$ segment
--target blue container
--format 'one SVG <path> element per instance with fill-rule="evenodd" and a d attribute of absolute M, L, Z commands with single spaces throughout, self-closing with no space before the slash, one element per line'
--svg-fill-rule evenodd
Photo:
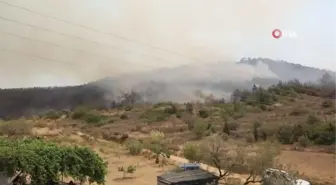
<path fill-rule="evenodd" d="M 181 164 L 180 167 L 181 168 L 185 170 L 185 171 L 192 170 L 200 169 L 200 164 L 196 163 L 184 163 L 186 164 Z"/>

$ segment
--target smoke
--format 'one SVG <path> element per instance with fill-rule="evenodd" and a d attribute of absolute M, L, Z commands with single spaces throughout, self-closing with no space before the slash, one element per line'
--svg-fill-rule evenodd
<path fill-rule="evenodd" d="M 0 87 L 14 87 L 66 85 L 74 85 L 88 82 L 106 77 L 113 77 L 119 80 L 113 84 L 103 83 L 105 89 L 118 88 L 133 88 L 152 80 L 165 84 L 166 89 L 176 89 L 165 93 L 165 97 L 173 97 L 170 93 L 176 93 L 174 99 L 181 99 L 176 96 L 190 96 L 191 92 L 200 87 L 193 84 L 202 83 L 220 83 L 221 81 L 244 82 L 257 77 L 278 78 L 266 65 L 260 64 L 255 67 L 233 64 L 242 57 L 257 56 L 271 57 L 285 59 L 290 56 L 287 46 L 291 41 L 274 44 L 274 40 L 270 36 L 270 31 L 275 28 L 295 25 L 290 18 L 296 15 L 304 1 L 296 1 L 286 0 L 278 2 L 276 7 L 273 2 L 265 0 L 247 1 L 229 1 L 215 0 L 211 1 L 189 0 L 171 0 L 167 1 L 149 0 L 74 0 L 70 1 L 38 0 L 7 0 L 6 2 L 30 9 L 99 30 L 94 31 L 55 20 L 23 10 L 0 4 L 1 16 L 12 20 L 18 20 L 19 23 L 0 19 L 0 53 L 1 73 Z M 114 33 L 138 42 L 130 42 L 117 36 L 103 33 Z M 158 50 L 146 45 L 158 46 Z M 203 86 L 206 90 L 213 91 L 211 86 L 207 89 Z"/>

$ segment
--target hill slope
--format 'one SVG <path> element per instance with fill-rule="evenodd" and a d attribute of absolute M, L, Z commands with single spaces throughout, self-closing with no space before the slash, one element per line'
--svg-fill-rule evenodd
<path fill-rule="evenodd" d="M 124 75 L 117 78 L 107 78 L 86 84 L 78 86 L 47 88 L 5 89 L 0 89 L 0 118 L 5 118 L 25 116 L 30 115 L 52 109 L 58 110 L 69 109 L 83 105 L 104 108 L 112 107 L 116 105 L 116 101 L 120 100 L 120 95 L 126 95 L 119 90 L 128 92 L 132 89 L 141 94 L 142 101 L 156 102 L 165 101 L 178 101 L 183 102 L 200 98 L 194 92 L 200 90 L 208 94 L 212 94 L 218 97 L 228 97 L 236 89 L 250 88 L 254 84 L 258 84 L 262 86 L 269 86 L 281 80 L 287 80 L 298 79 L 302 81 L 315 81 L 327 72 L 335 77 L 335 72 L 323 70 L 289 63 L 281 61 L 276 61 L 261 58 L 259 59 L 243 59 L 237 63 L 229 63 L 221 62 L 209 64 L 200 64 L 186 65 L 174 68 L 166 68 L 146 73 Z"/>

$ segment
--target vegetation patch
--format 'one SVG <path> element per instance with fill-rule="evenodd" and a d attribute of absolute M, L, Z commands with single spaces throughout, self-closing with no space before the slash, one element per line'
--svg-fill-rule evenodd
<path fill-rule="evenodd" d="M 46 142 L 38 139 L 9 140 L 1 138 L 0 141 L 0 172 L 10 177 L 14 175 L 17 171 L 21 173 L 22 176 L 31 176 L 31 185 L 38 185 L 45 184 L 50 181 L 59 182 L 63 176 L 69 176 L 84 183 L 87 181 L 91 183 L 95 182 L 102 185 L 105 181 L 105 177 L 107 173 L 107 163 L 94 152 L 88 148 L 73 146 L 75 147 L 62 147 L 50 142 Z"/>

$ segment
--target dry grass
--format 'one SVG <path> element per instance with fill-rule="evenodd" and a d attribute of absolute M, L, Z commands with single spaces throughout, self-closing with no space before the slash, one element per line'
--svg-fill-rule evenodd
<path fill-rule="evenodd" d="M 304 176 L 314 179 L 319 179 L 317 180 L 323 182 L 328 183 L 335 184 L 335 166 L 336 162 L 334 154 L 320 153 L 303 151 L 289 151 L 285 150 L 287 151 L 282 151 L 282 152 L 279 159 L 280 163 L 285 164 L 291 164 L 295 170 L 298 170 Z"/>

